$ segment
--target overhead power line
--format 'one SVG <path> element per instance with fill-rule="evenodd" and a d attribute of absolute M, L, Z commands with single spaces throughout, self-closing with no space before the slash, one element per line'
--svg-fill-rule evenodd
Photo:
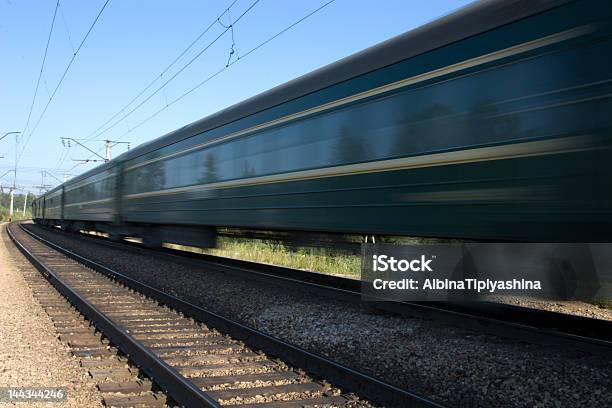
<path fill-rule="evenodd" d="M 166 109 L 190 94 L 238 62 L 242 60 L 280 36 L 334 2 L 336 0 L 330 0 L 319 7 L 283 29 L 274 35 L 252 48 L 244 54 L 217 71 L 178 97 L 173 100 L 163 107 L 139 123 L 134 127 L 130 129 L 114 140 L 120 140 L 124 137 L 162 112 Z"/>
<path fill-rule="evenodd" d="M 22 156 L 31 138 L 35 132 L 44 116 L 47 110 L 58 90 L 61 85 L 66 77 L 69 70 L 93 29 L 110 0 L 106 0 L 96 17 L 90 26 L 87 32 L 80 43 L 69 62 L 62 75 L 52 94 L 39 117 L 34 126 L 27 137 L 22 149 L 17 158 L 16 162 L 16 166 Z M 57 6 L 56 8 L 56 14 L 57 12 Z"/>
<path fill-rule="evenodd" d="M 63 11 L 63 8 L 60 4 L 59 9 L 60 15 L 64 24 L 69 43 L 74 54 L 76 52 L 68 26 L 66 18 Z"/>
<path fill-rule="evenodd" d="M 163 89 L 172 81 L 177 77 L 187 68 L 192 64 L 221 38 L 237 24 L 260 0 L 255 0 L 230 26 L 226 26 L 222 32 L 209 43 L 199 52 L 193 57 L 166 81 L 139 103 L 125 114 L 123 115 L 117 120 L 103 130 L 91 137 L 96 137 L 109 131 L 128 117 L 141 107 L 160 91 Z"/>
<path fill-rule="evenodd" d="M 69 147 L 64 146 L 60 155 L 60 157 L 57 164 L 56 164 L 54 168 L 55 170 L 59 170 L 59 169 L 64 162 L 67 157 L 69 153 Z"/>
<path fill-rule="evenodd" d="M 174 104 L 190 94 L 232 66 L 238 62 L 243 60 L 248 56 L 252 54 L 272 41 L 311 17 L 337 0 L 329 0 L 317 8 L 302 17 L 284 28 L 275 34 L 268 38 L 249 50 L 245 54 L 226 65 L 172 101 L 143 120 L 134 127 L 130 129 L 114 140 L 119 141 L 132 132 Z M 74 165 L 69 171 L 73 170 L 78 165 Z M 95 155 L 92 155 L 88 157 L 90 159 Z"/>
<path fill-rule="evenodd" d="M 47 55 L 52 34 L 60 2 L 58 0 L 55 7 L 49 32 L 42 61 L 41 66 L 36 84 L 35 91 L 33 96 L 26 123 L 21 133 L 25 134 L 27 128 L 30 122 L 31 117 L 41 80 L 46 61 Z"/>
<path fill-rule="evenodd" d="M 100 130 L 110 123 L 113 120 L 122 113 L 138 99 L 166 73 L 190 50 L 219 20 L 225 14 L 233 7 L 238 0 L 233 0 L 225 10 L 220 14 L 202 31 L 195 38 L 179 55 L 156 76 L 142 90 L 117 112 L 96 129 L 85 137 L 85 139 L 95 138 Z"/>
<path fill-rule="evenodd" d="M 251 49 L 239 58 L 229 65 L 231 65 L 241 59 L 246 58 L 250 54 L 256 51 L 267 44 L 283 34 L 309 18 L 323 9 L 334 2 L 336 0 L 329 0 L 316 9 L 304 16 L 269 38 Z"/>

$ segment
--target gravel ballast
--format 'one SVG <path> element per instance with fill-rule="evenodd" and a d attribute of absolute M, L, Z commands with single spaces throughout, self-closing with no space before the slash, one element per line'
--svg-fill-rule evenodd
<path fill-rule="evenodd" d="M 50 318 L 34 298 L 31 290 L 20 274 L 7 248 L 12 243 L 4 231 L 6 225 L 1 225 L 0 230 L 0 307 L 0 387 L 66 387 L 67 400 L 55 403 L 44 402 L 30 403 L 17 403 L 16 406 L 41 407 L 102 407 L 102 399 L 94 381 L 88 376 L 87 371 L 79 366 L 79 360 L 72 356 L 67 346 L 60 341 Z M 7 404 L 0 402 L 0 406 Z"/>
<path fill-rule="evenodd" d="M 562 352 L 454 327 L 445 326 L 429 320 L 394 316 L 374 311 L 366 306 L 354 305 L 232 275 L 168 261 L 101 245 L 91 238 L 70 236 L 33 226 L 35 232 L 85 256 L 150 285 L 218 313 L 274 335 L 304 348 L 324 355 L 406 389 L 418 392 L 448 405 L 458 407 L 490 407 L 494 406 L 523 407 L 579 407 L 609 406 L 612 399 L 612 361 L 581 353 Z"/>
<path fill-rule="evenodd" d="M 604 320 L 612 320 L 612 309 L 581 301 L 548 301 L 537 299 L 507 296 L 503 297 L 499 297 L 492 300 L 494 301 L 529 308 L 574 315 Z"/>

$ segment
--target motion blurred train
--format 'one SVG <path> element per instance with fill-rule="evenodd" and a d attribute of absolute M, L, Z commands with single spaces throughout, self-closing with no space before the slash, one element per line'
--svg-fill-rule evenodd
<path fill-rule="evenodd" d="M 464 238 L 473 240 L 601 242 L 612 239 L 612 7 L 608 1 L 517 1 L 482 1 L 306 75 L 142 145 L 51 190 L 33 203 L 35 221 L 69 230 L 92 229 L 107 232 L 111 237 L 138 236 L 152 246 L 165 242 L 204 246 L 213 244 L 218 227 L 252 230 Z"/>

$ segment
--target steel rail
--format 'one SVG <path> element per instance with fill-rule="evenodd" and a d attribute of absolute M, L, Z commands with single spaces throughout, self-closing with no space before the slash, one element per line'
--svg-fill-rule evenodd
<path fill-rule="evenodd" d="M 346 366 L 320 355 L 303 349 L 263 332 L 217 314 L 168 294 L 136 280 L 52 242 L 34 233 L 20 224 L 21 228 L 32 237 L 55 250 L 98 272 L 110 277 L 120 283 L 154 299 L 159 302 L 196 320 L 204 323 L 234 338 L 244 342 L 284 361 L 301 368 L 368 399 L 392 407 L 430 407 L 443 408 L 443 405 L 419 394 L 399 388 L 359 371 Z"/>
<path fill-rule="evenodd" d="M 168 364 L 145 347 L 137 340 L 109 318 L 95 306 L 68 285 L 51 269 L 46 266 L 43 261 L 18 240 L 9 224 L 7 231 L 11 239 L 24 255 L 59 292 L 63 295 L 113 343 L 127 355 L 148 375 L 159 385 L 176 401 L 184 406 L 198 407 L 221 408 L 220 404 Z"/>
<path fill-rule="evenodd" d="M 583 351 L 595 351 L 603 346 L 602 352 L 608 353 L 612 352 L 612 321 L 598 319 L 487 301 L 449 302 L 432 301 L 424 302 L 377 301 L 372 298 L 371 304 L 377 308 L 404 315 L 418 315 L 446 320 L 457 323 L 469 319 L 475 321 L 473 327 L 478 328 L 490 329 L 491 333 L 498 335 L 523 333 L 537 331 L 537 336 L 530 339 L 544 341 L 550 335 L 553 339 L 566 338 L 571 344 L 578 345 L 585 342 Z M 361 294 L 361 280 L 354 279 L 266 264 L 176 250 L 167 249 L 162 251 L 164 256 L 172 256 L 176 259 L 184 258 L 193 261 L 222 268 L 224 272 L 231 271 L 243 274 L 248 274 L 292 283 L 303 286 L 308 286 L 322 294 L 329 293 L 336 299 L 339 293 L 344 298 L 363 303 L 365 299 Z M 132 250 L 150 253 L 158 253 L 149 249 L 134 245 L 128 245 L 99 240 L 107 245 L 129 246 Z M 500 327 L 506 330 L 513 330 L 506 333 L 497 331 Z M 544 342 L 549 345 L 558 342 Z"/>
<path fill-rule="evenodd" d="M 206 266 L 210 269 L 266 283 L 272 282 L 290 288 L 306 290 L 317 295 L 371 306 L 391 313 L 432 319 L 461 327 L 480 331 L 492 335 L 511 338 L 542 345 L 577 350 L 607 357 L 612 356 L 612 322 L 584 317 L 490 302 L 446 303 L 440 302 L 415 302 L 363 301 L 360 291 L 360 284 L 359 280 L 253 262 L 174 250 L 170 249 L 152 250 L 133 243 L 125 242 L 119 243 L 91 235 L 79 234 L 107 246 L 180 262 L 192 266 Z"/>

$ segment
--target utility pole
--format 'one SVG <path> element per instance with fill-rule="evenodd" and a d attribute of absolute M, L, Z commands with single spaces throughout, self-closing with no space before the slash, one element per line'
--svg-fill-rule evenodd
<path fill-rule="evenodd" d="M 127 144 L 127 150 L 131 150 L 130 149 L 131 142 L 118 141 L 108 140 L 104 140 L 105 144 L 105 159 L 106 161 L 110 161 L 111 157 L 110 156 L 110 149 L 115 146 L 119 144 Z"/>
<path fill-rule="evenodd" d="M 13 201 L 14 191 L 16 183 L 16 177 L 17 165 L 15 162 L 13 187 L 10 192 L 10 202 L 9 217 L 9 221 L 13 220 L 12 219 L 13 207 Z M 18 135 L 22 132 L 16 131 L 11 131 L 6 133 L 0 137 L 0 140 L 4 139 L 7 136 L 11 134 L 15 134 L 16 136 L 16 144 L 15 153 L 17 157 L 17 140 Z"/>
<path fill-rule="evenodd" d="M 14 169 L 13 186 L 10 193 L 10 199 L 9 218 L 9 222 L 12 222 L 13 211 L 14 199 L 14 192 L 16 188 L 17 163 L 18 159 L 19 141 L 19 137 L 18 135 L 22 132 L 7 132 L 3 137 L 9 134 L 15 134 L 15 162 Z"/>
<path fill-rule="evenodd" d="M 23 212 L 23 216 L 25 216 L 26 212 L 27 201 L 28 195 L 28 191 L 26 190 L 25 194 L 24 203 Z"/>
<path fill-rule="evenodd" d="M 107 162 L 110 161 L 110 155 L 111 141 L 109 140 L 105 140 L 105 159 Z"/>
<path fill-rule="evenodd" d="M 14 194 L 14 188 L 11 188 L 10 192 L 10 196 L 9 215 L 9 222 L 13 221 L 12 220 L 13 212 Z"/>

